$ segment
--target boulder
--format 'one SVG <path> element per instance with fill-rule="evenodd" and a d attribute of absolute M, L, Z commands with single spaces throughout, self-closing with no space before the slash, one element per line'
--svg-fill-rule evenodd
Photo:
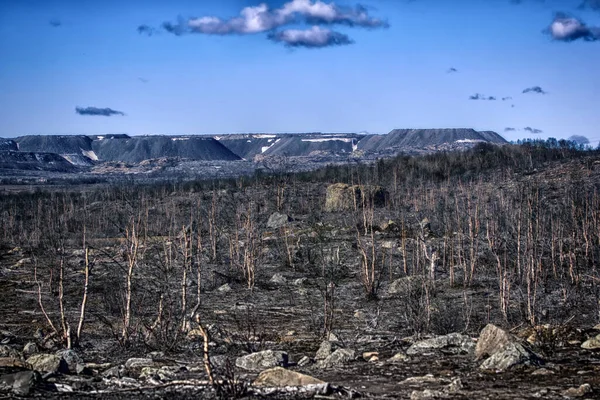
<path fill-rule="evenodd" d="M 320 368 L 330 368 L 342 365 L 350 361 L 354 360 L 355 356 L 355 351 L 347 349 L 337 349 L 326 358 L 317 363 Z"/>
<path fill-rule="evenodd" d="M 457 333 L 452 333 L 447 335 L 439 336 L 433 338 L 420 341 L 415 343 L 408 348 L 406 352 L 409 355 L 413 355 L 427 353 L 433 350 L 437 350 L 448 353 L 455 354 L 465 353 L 470 354 L 475 351 L 476 345 L 471 337 Z"/>
<path fill-rule="evenodd" d="M 270 280 L 271 283 L 280 284 L 285 284 L 287 283 L 287 279 L 281 274 L 279 273 L 275 273 Z"/>
<path fill-rule="evenodd" d="M 422 391 L 421 391 L 416 390 L 411 393 L 410 398 L 412 400 L 437 399 L 443 399 L 448 397 L 449 396 L 445 393 L 441 391 L 437 390 L 426 389 Z"/>
<path fill-rule="evenodd" d="M 293 283 L 296 286 L 300 286 L 306 283 L 308 280 L 307 278 L 303 277 L 304 278 L 299 278 L 294 280 Z"/>
<path fill-rule="evenodd" d="M 306 375 L 280 367 L 276 367 L 261 372 L 252 385 L 259 386 L 277 387 L 294 386 L 301 386 L 317 384 L 324 384 L 325 382 L 308 375 Z"/>
<path fill-rule="evenodd" d="M 292 218 L 285 214 L 284 214 L 276 212 L 269 217 L 267 224 L 267 228 L 270 229 L 277 229 L 282 227 L 286 225 L 287 223 L 292 221 Z"/>
<path fill-rule="evenodd" d="M 61 356 L 52 354 L 37 354 L 28 358 L 27 361 L 32 367 L 36 371 L 52 373 L 68 373 L 69 369 L 67 364 Z"/>
<path fill-rule="evenodd" d="M 315 360 L 320 361 L 325 359 L 332 354 L 333 351 L 339 348 L 340 348 L 340 346 L 336 341 L 326 340 L 321 343 L 321 344 L 315 355 Z"/>
<path fill-rule="evenodd" d="M 11 390 L 15 394 L 19 396 L 27 396 L 30 392 L 42 379 L 40 375 L 37 371 L 23 371 L 15 373 L 0 376 L 0 389 Z"/>
<path fill-rule="evenodd" d="M 286 367 L 288 364 L 288 354 L 282 351 L 266 350 L 264 351 L 258 352 L 246 355 L 236 359 L 236 366 L 243 369 L 253 371 L 260 371 L 278 366 Z"/>
<path fill-rule="evenodd" d="M 77 365 L 83 364 L 83 359 L 73 350 L 63 350 L 56 353 L 57 356 L 62 357 L 65 361 L 68 367 L 69 372 L 73 374 L 77 374 Z"/>
<path fill-rule="evenodd" d="M 481 332 L 476 348 L 475 353 L 476 359 L 480 359 L 489 356 L 482 364 L 480 368 L 486 370 L 503 371 L 517 365 L 540 365 L 541 359 L 514 336 L 502 329 L 489 323 Z"/>

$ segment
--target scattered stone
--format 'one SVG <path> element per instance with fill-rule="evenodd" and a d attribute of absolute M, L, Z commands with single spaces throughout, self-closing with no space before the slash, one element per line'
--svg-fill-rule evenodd
<path fill-rule="evenodd" d="M 180 368 L 178 367 L 170 367 L 166 366 L 161 368 L 151 367 L 143 367 L 139 376 L 140 379 L 154 379 L 162 381 L 169 381 L 174 380 L 175 377 Z"/>
<path fill-rule="evenodd" d="M 155 351 L 148 354 L 147 357 L 153 360 L 160 360 L 165 358 L 165 356 L 164 352 L 160 351 Z"/>
<path fill-rule="evenodd" d="M 7 357 L 17 359 L 21 358 L 21 354 L 15 349 L 7 345 L 0 345 L 0 357 Z"/>
<path fill-rule="evenodd" d="M 554 375 L 556 373 L 553 371 L 545 368 L 541 368 L 532 372 L 531 375 L 540 376 Z"/>
<path fill-rule="evenodd" d="M 23 371 L 15 373 L 0 376 L 0 389 L 8 390 L 12 390 L 13 393 L 20 396 L 27 396 L 36 385 L 42 380 L 40 374 L 36 371 Z"/>
<path fill-rule="evenodd" d="M 388 361 L 394 363 L 405 362 L 410 360 L 410 357 L 406 355 L 406 354 L 402 352 L 398 352 L 398 353 L 391 357 Z"/>
<path fill-rule="evenodd" d="M 102 376 L 106 378 L 115 378 L 119 379 L 125 376 L 126 372 L 126 368 L 122 365 L 118 365 L 110 368 L 103 372 Z"/>
<path fill-rule="evenodd" d="M 422 284 L 425 278 L 422 276 L 418 275 L 416 276 L 409 276 L 397 279 L 391 283 L 388 287 L 387 291 L 388 295 L 396 294 L 405 293 L 410 290 L 413 290 L 418 287 Z"/>
<path fill-rule="evenodd" d="M 562 392 L 562 396 L 569 397 L 582 397 L 592 392 L 592 388 L 590 384 L 584 384 L 576 388 L 570 388 Z"/>
<path fill-rule="evenodd" d="M 73 350 L 63 350 L 56 353 L 56 355 L 62 358 L 66 363 L 68 367 L 69 372 L 74 374 L 77 373 L 77 364 L 83 364 L 83 359 Z"/>
<path fill-rule="evenodd" d="M 456 378 L 451 381 L 451 382 L 446 388 L 447 392 L 452 393 L 456 393 L 463 389 L 465 387 L 464 386 L 461 379 L 460 378 Z"/>
<path fill-rule="evenodd" d="M 309 357 L 305 356 L 301 358 L 300 361 L 298 361 L 297 365 L 301 367 L 303 367 L 310 364 L 312 361 Z"/>
<path fill-rule="evenodd" d="M 326 339 L 331 342 L 340 342 L 340 341 L 336 334 L 332 332 L 331 331 Z"/>
<path fill-rule="evenodd" d="M 391 249 L 396 247 L 397 245 L 396 241 L 388 240 L 390 241 L 384 241 L 381 243 L 381 247 L 387 249 Z"/>
<path fill-rule="evenodd" d="M 438 350 L 449 353 L 456 354 L 464 353 L 469 354 L 474 353 L 476 345 L 471 337 L 457 333 L 452 333 L 447 335 L 434 337 L 434 338 L 423 340 L 415 343 L 408 348 L 406 352 L 409 355 L 423 354 L 434 350 Z"/>
<path fill-rule="evenodd" d="M 292 221 L 292 218 L 285 214 L 274 212 L 269 218 L 267 222 L 267 228 L 270 229 L 277 229 L 282 227 L 286 225 L 287 223 Z"/>
<path fill-rule="evenodd" d="M 11 357 L 0 357 L 0 367 L 8 367 L 25 368 L 29 369 L 32 367 L 24 361 L 23 360 Z"/>
<path fill-rule="evenodd" d="M 232 290 L 231 286 L 230 285 L 226 283 L 218 288 L 217 291 L 221 293 L 226 293 Z"/>
<path fill-rule="evenodd" d="M 370 361 L 374 358 L 372 357 L 377 357 L 377 361 L 378 359 L 379 353 L 377 352 L 364 352 L 362 355 L 363 359 L 366 361 Z"/>
<path fill-rule="evenodd" d="M 445 393 L 440 391 L 428 389 L 427 389 L 423 391 L 416 391 L 416 390 L 412 392 L 410 398 L 411 400 L 432 399 L 441 399 L 446 398 L 449 396 Z"/>
<path fill-rule="evenodd" d="M 302 386 L 318 384 L 324 384 L 324 382 L 311 376 L 288 370 L 281 367 L 276 367 L 264 371 L 259 374 L 258 378 L 254 381 L 253 385 L 258 386 L 280 387 L 291 386 Z"/>
<path fill-rule="evenodd" d="M 266 350 L 264 351 L 258 352 L 243 356 L 236 359 L 236 366 L 240 368 L 252 371 L 259 371 L 278 366 L 286 367 L 288 364 L 288 354 L 282 351 Z"/>
<path fill-rule="evenodd" d="M 281 274 L 279 273 L 275 273 L 270 280 L 271 283 L 280 284 L 285 284 L 287 283 L 287 279 Z"/>
<path fill-rule="evenodd" d="M 334 367 L 339 366 L 355 359 L 355 350 L 343 349 L 341 348 L 336 350 L 332 353 L 325 359 L 317 363 L 320 368 L 330 368 Z"/>
<path fill-rule="evenodd" d="M 90 376 L 94 375 L 94 371 L 86 366 L 85 364 L 77 364 L 76 367 L 75 372 L 77 375 L 81 375 Z"/>
<path fill-rule="evenodd" d="M 366 315 L 363 311 L 359 310 L 355 310 L 354 313 L 354 318 L 361 320 L 365 320 L 366 319 Z"/>
<path fill-rule="evenodd" d="M 32 367 L 36 371 L 52 373 L 68 373 L 69 369 L 67 364 L 64 359 L 60 356 L 52 354 L 37 354 L 28 358 L 27 361 Z"/>
<path fill-rule="evenodd" d="M 600 349 L 600 334 L 596 336 L 591 338 L 587 340 L 581 344 L 581 348 L 589 350 L 593 350 Z"/>
<path fill-rule="evenodd" d="M 155 365 L 154 361 L 152 359 L 148 358 L 131 358 L 127 360 L 125 364 L 125 368 L 130 370 L 133 369 L 141 369 L 145 367 L 154 367 Z"/>
<path fill-rule="evenodd" d="M 315 356 L 315 360 L 319 361 L 325 359 L 332 354 L 333 351 L 340 347 L 336 342 L 326 340 L 321 343 L 321 344 Z"/>
<path fill-rule="evenodd" d="M 293 284 L 296 286 L 300 286 L 305 284 L 308 280 L 307 278 L 298 278 L 293 281 Z"/>
<path fill-rule="evenodd" d="M 39 352 L 39 349 L 36 343 L 32 342 L 28 342 L 24 347 L 23 350 L 23 354 L 26 356 L 30 356 Z"/>
<path fill-rule="evenodd" d="M 426 374 L 428 375 L 420 376 L 410 377 L 401 382 L 400 383 L 400 384 L 405 385 L 411 385 L 420 384 L 418 385 L 427 384 L 437 384 L 444 383 L 444 380 L 441 378 L 437 378 L 432 374 Z"/>

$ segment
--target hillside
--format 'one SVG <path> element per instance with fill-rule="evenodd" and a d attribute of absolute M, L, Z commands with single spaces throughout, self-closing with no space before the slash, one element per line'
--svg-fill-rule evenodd
<path fill-rule="evenodd" d="M 212 137 L 196 136 L 183 136 L 179 137 L 161 136 L 140 136 L 128 138 L 104 138 L 92 142 L 92 149 L 101 161 L 118 161 L 134 163 L 149 159 L 164 157 L 176 157 L 207 161 L 216 160 L 239 160 L 240 158 Z"/>
<path fill-rule="evenodd" d="M 0 151 L 9 151 L 9 150 L 13 151 L 17 151 L 18 149 L 16 142 L 12 140 L 8 139 L 0 138 Z"/>
<path fill-rule="evenodd" d="M 507 141 L 495 132 L 479 132 L 472 129 L 462 129 L 397 129 L 393 130 L 386 135 L 369 135 L 363 139 L 358 144 L 358 149 L 365 151 L 374 151 L 395 150 L 399 151 L 413 149 L 429 149 L 433 150 L 441 146 L 457 144 L 462 145 L 480 142 L 487 142 L 499 144 L 507 143 Z"/>
<path fill-rule="evenodd" d="M 17 170 L 53 171 L 54 172 L 75 172 L 77 168 L 63 157 L 54 153 L 43 153 L 16 151 L 0 151 L 0 169 Z"/>

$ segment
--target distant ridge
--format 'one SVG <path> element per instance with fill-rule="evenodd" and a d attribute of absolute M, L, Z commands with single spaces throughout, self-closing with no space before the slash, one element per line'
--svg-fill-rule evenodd
<path fill-rule="evenodd" d="M 472 129 L 464 128 L 456 129 L 394 129 L 386 135 L 368 135 L 358 143 L 358 149 L 365 151 L 373 151 L 396 150 L 400 151 L 408 149 L 423 149 L 439 147 L 443 145 L 464 144 L 482 142 L 486 142 L 498 144 L 507 143 L 507 141 L 498 134 L 494 132 L 490 131 L 479 132 Z"/>
<path fill-rule="evenodd" d="M 105 138 L 92 141 L 92 149 L 100 161 L 118 161 L 136 163 L 149 159 L 165 157 L 176 157 L 207 161 L 221 160 L 230 161 L 241 159 L 212 137 L 208 136 L 136 136 L 124 138 Z"/>

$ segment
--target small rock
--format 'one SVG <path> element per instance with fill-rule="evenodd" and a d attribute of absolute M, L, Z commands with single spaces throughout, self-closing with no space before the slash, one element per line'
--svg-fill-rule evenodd
<path fill-rule="evenodd" d="M 8 357 L 17 359 L 21 358 L 21 354 L 15 349 L 7 345 L 0 345 L 0 357 Z"/>
<path fill-rule="evenodd" d="M 125 372 L 126 372 L 125 366 L 121 365 L 117 365 L 119 366 L 115 366 L 108 369 L 102 373 L 102 376 L 106 378 L 115 378 L 119 379 L 125 376 Z"/>
<path fill-rule="evenodd" d="M 315 360 L 319 361 L 322 360 L 326 359 L 335 349 L 339 348 L 339 344 L 338 346 L 337 343 L 330 341 L 326 340 L 321 343 L 321 344 L 315 356 Z"/>
<path fill-rule="evenodd" d="M 446 398 L 449 396 L 445 393 L 440 391 L 428 389 L 427 389 L 423 391 L 416 391 L 416 390 L 412 392 L 410 398 L 411 400 L 432 399 L 441 399 Z"/>
<path fill-rule="evenodd" d="M 285 284 L 287 283 L 287 279 L 281 274 L 279 273 L 275 273 L 270 280 L 271 283 L 280 284 Z"/>
<path fill-rule="evenodd" d="M 541 368 L 532 372 L 531 375 L 538 376 L 542 376 L 551 375 L 555 374 L 555 372 L 551 370 L 545 368 Z"/>
<path fill-rule="evenodd" d="M 390 358 L 388 361 L 393 363 L 404 362 L 411 360 L 409 359 L 411 358 L 402 352 L 399 352 Z"/>
<path fill-rule="evenodd" d="M 370 361 L 374 356 L 378 357 L 379 353 L 377 352 L 364 352 L 362 355 L 363 359 L 366 361 Z"/>
<path fill-rule="evenodd" d="M 27 361 L 32 367 L 35 371 L 54 373 L 60 372 L 61 373 L 68 373 L 69 369 L 67 364 L 64 359 L 60 356 L 52 354 L 37 354 L 28 358 Z"/>
<path fill-rule="evenodd" d="M 300 361 L 298 361 L 297 365 L 301 367 L 303 367 L 310 364 L 312 361 L 309 357 L 305 356 L 301 358 Z"/>
<path fill-rule="evenodd" d="M 420 384 L 418 385 L 427 384 L 438 384 L 443 383 L 443 379 L 434 377 L 434 375 L 432 374 L 426 374 L 428 375 L 411 377 L 405 379 L 404 381 L 400 382 L 400 384 L 405 385 L 409 385 Z"/>
<path fill-rule="evenodd" d="M 405 293 L 416 288 L 421 286 L 421 285 L 425 279 L 423 276 L 416 275 L 418 276 L 409 276 L 397 279 L 390 284 L 387 290 L 387 294 L 398 294 Z"/>
<path fill-rule="evenodd" d="M 286 225 L 287 223 L 292 221 L 292 219 L 288 215 L 276 212 L 269 217 L 269 218 L 267 222 L 267 228 L 270 229 L 275 229 L 280 228 Z"/>
<path fill-rule="evenodd" d="M 304 278 L 299 278 L 294 280 L 293 283 L 293 285 L 298 286 L 300 286 L 306 283 L 308 280 L 307 278 L 303 277 Z"/>
<path fill-rule="evenodd" d="M 324 382 L 311 376 L 288 370 L 281 367 L 276 367 L 261 372 L 252 385 L 259 386 L 277 387 L 294 386 L 301 386 L 317 384 L 324 384 Z"/>
<path fill-rule="evenodd" d="M 154 361 L 152 359 L 146 358 L 131 358 L 126 361 L 125 366 L 128 369 L 141 369 L 145 367 L 154 367 L 155 365 Z"/>
<path fill-rule="evenodd" d="M 278 366 L 286 367 L 288 364 L 288 354 L 282 351 L 265 350 L 267 351 L 263 351 L 254 353 L 237 358 L 235 364 L 240 368 L 252 371 L 259 371 Z"/>
<path fill-rule="evenodd" d="M 363 311 L 359 310 L 355 310 L 354 313 L 354 318 L 361 320 L 364 320 L 366 318 L 366 314 Z"/>
<path fill-rule="evenodd" d="M 148 354 L 147 357 L 153 360 L 160 360 L 165 358 L 165 356 L 164 352 L 160 351 L 155 351 Z"/>
<path fill-rule="evenodd" d="M 86 366 L 85 364 L 77 364 L 76 367 L 75 371 L 77 375 L 81 375 L 90 376 L 94 375 L 94 371 Z"/>
<path fill-rule="evenodd" d="M 446 388 L 446 390 L 450 393 L 454 393 L 458 392 L 464 388 L 464 386 L 461 379 L 460 378 L 456 378 L 451 381 L 451 382 Z"/>
<path fill-rule="evenodd" d="M 73 350 L 63 350 L 56 353 L 57 356 L 62 357 L 65 361 L 68 367 L 69 372 L 75 374 L 77 370 L 77 364 L 83 364 L 83 359 Z"/>
<path fill-rule="evenodd" d="M 330 368 L 338 366 L 348 362 L 354 360 L 355 356 L 355 351 L 347 349 L 340 349 L 342 348 L 336 350 L 332 353 L 325 359 L 319 362 L 318 364 L 320 368 Z"/>
<path fill-rule="evenodd" d="M 570 388 L 562 392 L 562 395 L 566 397 L 582 397 L 592 392 L 592 389 L 591 385 L 587 384 L 583 384 L 577 388 Z"/>
<path fill-rule="evenodd" d="M 0 388 L 5 389 L 10 389 L 15 394 L 21 396 L 27 396 L 34 387 L 42 380 L 40 374 L 36 371 L 23 371 L 15 373 L 0 376 Z"/>
<path fill-rule="evenodd" d="M 25 356 L 29 356 L 35 354 L 39 352 L 39 349 L 36 343 L 32 342 L 28 342 L 24 347 L 23 349 L 23 353 Z"/>
<path fill-rule="evenodd" d="M 232 290 L 231 286 L 230 285 L 226 283 L 218 288 L 217 291 L 221 293 L 226 293 Z"/>

